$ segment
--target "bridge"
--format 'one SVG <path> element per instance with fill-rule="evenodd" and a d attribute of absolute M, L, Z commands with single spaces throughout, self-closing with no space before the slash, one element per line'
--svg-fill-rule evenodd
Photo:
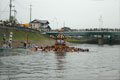
<path fill-rule="evenodd" d="M 98 44 L 103 44 L 104 39 L 106 39 L 110 41 L 115 40 L 120 40 L 120 31 L 68 31 L 60 32 L 54 31 L 56 32 L 47 32 L 48 35 L 54 35 L 55 36 L 59 33 L 61 33 L 65 35 L 66 36 L 80 36 L 88 38 L 97 39 L 98 40 Z"/>

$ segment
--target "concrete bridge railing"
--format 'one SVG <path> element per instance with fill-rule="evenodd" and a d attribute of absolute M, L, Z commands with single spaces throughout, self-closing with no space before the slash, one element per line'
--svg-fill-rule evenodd
<path fill-rule="evenodd" d="M 105 38 L 106 39 L 109 41 L 114 40 L 112 39 L 116 40 L 120 40 L 120 31 L 78 31 L 80 32 L 76 31 L 75 32 L 73 31 L 69 32 L 49 32 L 46 34 L 50 35 L 54 35 L 55 36 L 60 33 L 64 34 L 66 36 L 82 36 L 87 38 L 88 39 L 89 38 L 98 40 L 98 44 L 102 44 Z"/>

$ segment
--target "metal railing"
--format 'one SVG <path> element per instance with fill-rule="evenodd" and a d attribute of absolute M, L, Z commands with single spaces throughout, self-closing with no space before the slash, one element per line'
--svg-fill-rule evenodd
<path fill-rule="evenodd" d="M 15 26 L 4 26 L 0 25 L 0 29 L 8 29 L 17 30 L 21 30 L 31 32 L 35 32 L 42 33 L 38 30 L 34 29 L 25 27 L 17 26 L 13 27 Z"/>

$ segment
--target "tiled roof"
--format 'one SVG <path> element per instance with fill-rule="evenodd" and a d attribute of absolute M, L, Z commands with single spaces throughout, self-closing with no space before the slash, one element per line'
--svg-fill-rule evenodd
<path fill-rule="evenodd" d="M 36 19 L 30 22 L 31 23 L 44 23 L 42 24 L 48 23 L 48 24 L 50 23 L 46 20 L 40 20 Z"/>

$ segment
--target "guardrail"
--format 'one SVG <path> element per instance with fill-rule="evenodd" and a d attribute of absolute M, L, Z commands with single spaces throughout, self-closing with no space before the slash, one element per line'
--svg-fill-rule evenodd
<path fill-rule="evenodd" d="M 17 27 L 9 26 L 1 26 L 0 24 L 0 29 L 8 29 L 21 30 L 31 32 L 36 32 L 40 33 L 40 31 L 38 30 L 25 27 L 15 26 Z"/>

